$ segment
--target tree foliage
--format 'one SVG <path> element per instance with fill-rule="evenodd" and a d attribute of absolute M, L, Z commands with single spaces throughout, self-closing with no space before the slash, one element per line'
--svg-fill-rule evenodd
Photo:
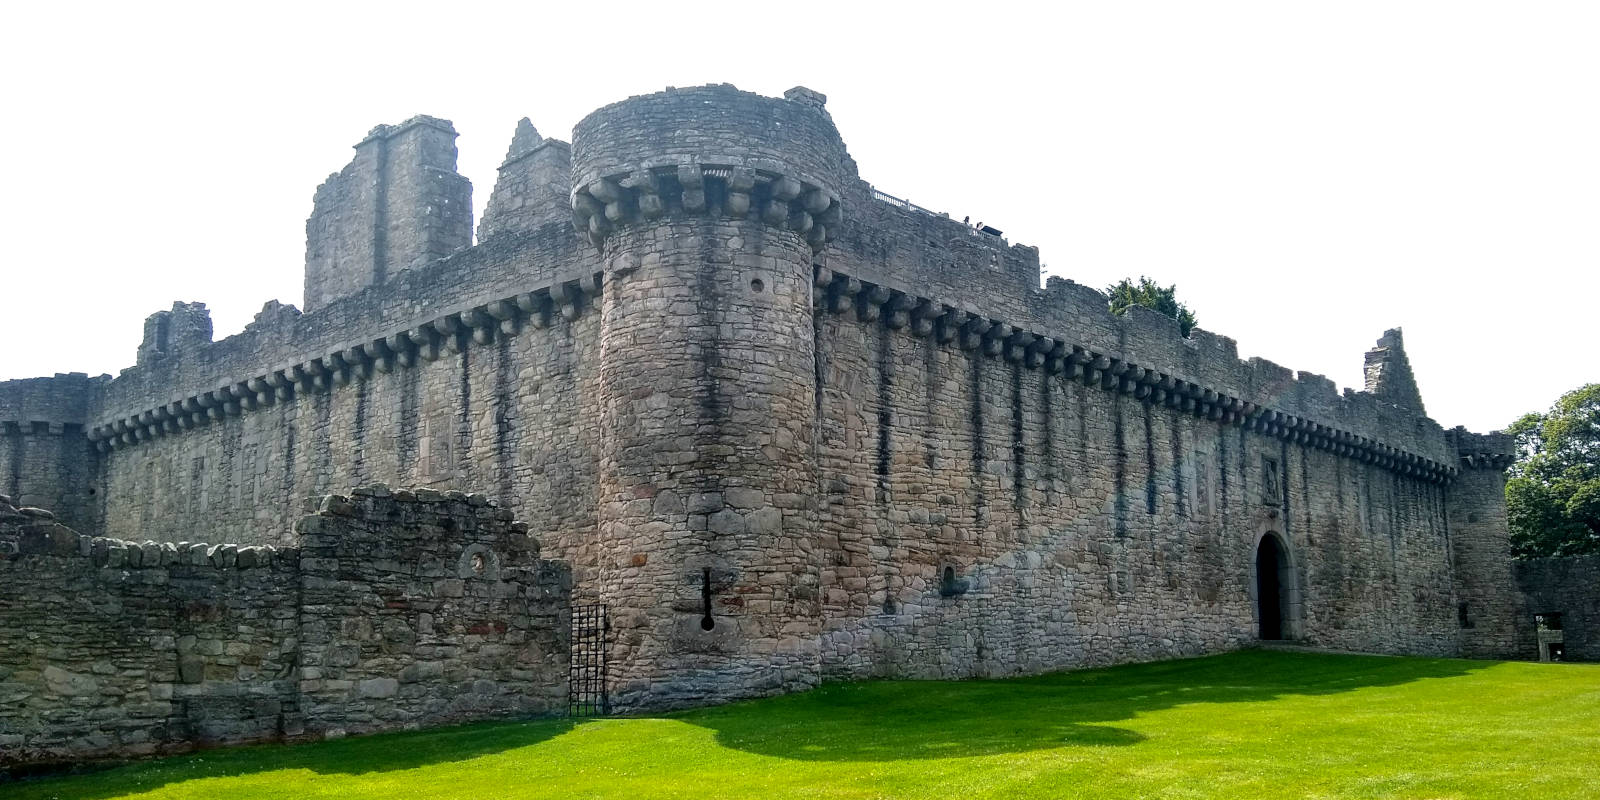
<path fill-rule="evenodd" d="M 1508 432 L 1515 437 L 1519 454 L 1507 480 L 1506 495 L 1513 551 L 1520 558 L 1600 553 L 1600 383 L 1586 385 L 1563 395 L 1546 414 L 1528 413 L 1509 426 Z"/>
<path fill-rule="evenodd" d="M 1182 335 L 1187 337 L 1197 324 L 1197 317 L 1186 305 L 1176 301 L 1176 285 L 1163 287 L 1145 276 L 1140 276 L 1137 282 L 1127 278 L 1107 288 L 1110 310 L 1115 314 L 1121 315 L 1131 306 L 1137 305 L 1152 309 L 1178 321 Z"/>

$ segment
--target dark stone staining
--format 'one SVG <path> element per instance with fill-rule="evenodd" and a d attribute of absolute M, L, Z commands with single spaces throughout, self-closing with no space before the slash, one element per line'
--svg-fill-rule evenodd
<path fill-rule="evenodd" d="M 7 432 L 5 437 L 11 442 L 9 472 L 9 483 L 8 494 L 15 498 L 20 498 L 22 494 L 21 487 L 21 481 L 24 470 L 25 456 L 24 452 L 26 436 L 19 425 L 15 434 Z M 11 426 L 5 426 L 8 430 Z"/>
<path fill-rule="evenodd" d="M 1126 476 L 1127 472 L 1127 450 L 1122 397 L 1112 396 L 1111 403 L 1114 413 L 1114 507 L 1113 511 L 1115 535 L 1119 538 L 1127 536 L 1127 520 L 1128 504 Z"/>
<path fill-rule="evenodd" d="M 1170 431 L 1171 453 L 1171 467 L 1173 478 L 1173 486 L 1176 499 L 1176 514 L 1181 517 L 1188 514 L 1186 499 L 1186 485 L 1183 464 L 1183 453 L 1184 445 L 1181 433 L 1182 428 L 1177 416 L 1173 415 Z"/>
<path fill-rule="evenodd" d="M 1365 512 L 1367 537 L 1373 537 L 1377 536 L 1377 524 L 1372 493 L 1372 468 L 1369 464 L 1362 471 L 1363 506 Z"/>
<path fill-rule="evenodd" d="M 240 456 L 243 424 L 235 418 L 230 425 L 228 420 L 224 420 L 220 445 L 220 455 L 215 466 L 219 485 L 217 495 L 211 498 L 220 508 L 237 507 L 240 489 L 236 480 L 237 475 L 236 468 Z M 171 463 L 163 464 L 166 473 L 170 476 L 174 470 Z"/>
<path fill-rule="evenodd" d="M 1077 430 L 1078 464 L 1079 472 L 1088 473 L 1091 469 L 1089 460 L 1088 413 L 1088 390 L 1081 385 L 1073 384 L 1077 399 Z"/>
<path fill-rule="evenodd" d="M 282 467 L 282 477 L 283 501 L 286 506 L 292 506 L 295 495 L 296 472 L 295 467 L 296 456 L 297 426 L 291 416 L 298 418 L 299 402 L 292 404 L 294 409 L 291 414 L 291 403 L 282 405 L 283 415 L 284 445 Z"/>
<path fill-rule="evenodd" d="M 1344 470 L 1340 467 L 1343 465 L 1335 464 L 1336 468 L 1333 470 L 1335 477 L 1335 486 L 1336 508 L 1342 509 L 1345 508 L 1345 481 Z"/>
<path fill-rule="evenodd" d="M 971 368 L 969 376 L 970 406 L 970 423 L 972 434 L 972 471 L 975 494 L 974 503 L 980 518 L 982 517 L 986 503 L 983 472 L 985 468 L 983 402 L 984 397 L 982 367 L 983 357 L 976 352 L 968 356 Z"/>
<path fill-rule="evenodd" d="M 331 393 L 326 390 L 313 393 L 313 484 L 314 492 L 318 494 L 326 494 L 333 479 L 332 470 Z"/>
<path fill-rule="evenodd" d="M 1441 532 L 1447 548 L 1452 548 L 1453 532 L 1449 512 L 1450 505 L 1449 489 L 1446 485 L 1439 488 L 1439 516 L 1441 527 Z"/>
<path fill-rule="evenodd" d="M 938 349 L 930 343 L 923 346 L 926 421 L 923 427 L 924 462 L 930 471 L 936 469 L 938 464 L 939 439 L 937 435 L 935 421 L 937 412 L 941 405 L 937 396 L 938 376 Z"/>
<path fill-rule="evenodd" d="M 1157 468 L 1154 439 L 1152 412 L 1149 404 L 1142 404 L 1144 435 L 1144 447 L 1146 458 L 1145 498 L 1147 514 L 1154 516 L 1157 512 L 1158 491 L 1157 484 Z"/>
<path fill-rule="evenodd" d="M 1389 496 L 1386 504 L 1389 530 L 1391 539 L 1397 539 L 1402 536 L 1400 511 L 1399 507 L 1400 483 L 1398 475 L 1390 472 L 1388 482 Z"/>
<path fill-rule="evenodd" d="M 827 386 L 826 379 L 826 367 L 830 360 L 827 346 L 828 338 L 823 335 L 824 314 L 814 312 L 812 316 L 813 326 L 813 344 L 814 418 L 818 426 L 825 417 L 824 412 Z M 821 436 L 813 436 L 814 448 L 820 446 Z"/>
<path fill-rule="evenodd" d="M 355 402 L 351 435 L 353 448 L 352 481 L 359 486 L 367 481 L 365 435 L 366 431 L 370 386 L 370 381 L 358 379 L 355 383 Z"/>
<path fill-rule="evenodd" d="M 1012 485 L 1014 496 L 1014 503 L 1020 508 L 1025 502 L 1026 447 L 1024 433 L 1024 417 L 1022 383 L 1022 364 L 1013 362 L 1011 381 L 1012 415 Z"/>
<path fill-rule="evenodd" d="M 1053 381 L 1049 376 L 1042 376 L 1039 382 L 1040 388 L 1040 395 L 1039 399 L 1042 418 L 1044 422 L 1040 461 L 1047 487 L 1053 490 L 1057 472 L 1054 436 L 1055 421 Z"/>
<path fill-rule="evenodd" d="M 1278 488 L 1280 492 L 1283 534 L 1285 541 L 1291 541 L 1291 507 L 1290 490 L 1291 482 L 1289 473 L 1288 444 L 1286 440 L 1280 440 Z"/>
<path fill-rule="evenodd" d="M 1308 544 L 1315 544 L 1315 529 L 1313 525 L 1309 476 L 1310 470 L 1310 463 L 1308 450 L 1302 445 L 1300 449 L 1300 465 L 1301 501 L 1303 509 L 1305 528 Z"/>
<path fill-rule="evenodd" d="M 400 475 L 418 477 L 420 472 L 417 462 L 419 455 L 419 436 L 421 424 L 421 368 L 409 368 L 400 371 L 399 423 L 397 434 L 397 467 Z"/>
<path fill-rule="evenodd" d="M 471 401 L 471 367 L 470 354 L 471 348 L 462 344 L 459 362 L 459 378 L 456 455 L 458 481 L 469 482 L 475 478 L 471 473 L 472 432 L 471 427 L 472 412 Z M 454 335 L 465 337 L 465 334 L 459 332 Z"/>
<path fill-rule="evenodd" d="M 722 276 L 712 236 L 702 232 L 695 275 L 698 315 L 700 320 L 711 328 L 712 333 L 698 337 L 699 355 L 695 379 L 695 402 L 699 422 L 694 437 L 697 453 L 715 452 L 721 443 L 717 432 L 722 429 L 722 422 L 729 414 L 730 402 L 724 395 L 720 373 L 723 363 L 720 339 L 713 333 L 721 321 L 720 311 L 724 301 Z M 714 491 L 720 489 L 716 475 L 705 475 L 695 479 L 703 491 Z"/>
<path fill-rule="evenodd" d="M 877 424 L 876 453 L 877 499 L 881 502 L 887 502 L 890 487 L 889 476 L 892 457 L 891 440 L 893 393 L 894 364 L 893 341 L 887 330 L 881 328 L 876 331 L 878 340 L 877 355 Z"/>
<path fill-rule="evenodd" d="M 1250 468 L 1249 460 L 1250 456 L 1248 434 L 1241 427 L 1238 431 L 1238 461 L 1235 473 L 1238 478 L 1239 497 L 1243 499 L 1247 504 L 1251 504 L 1249 484 Z"/>
<path fill-rule="evenodd" d="M 1218 438 L 1218 484 L 1220 517 L 1223 531 L 1229 531 L 1229 470 L 1228 437 L 1225 435 Z"/>
<path fill-rule="evenodd" d="M 191 518 L 196 518 L 207 510 L 207 495 L 205 485 L 206 460 L 204 456 L 197 456 L 191 460 L 190 479 L 188 502 Z"/>
<path fill-rule="evenodd" d="M 496 355 L 494 396 L 495 400 L 494 430 L 493 437 L 495 447 L 496 481 L 500 502 L 513 504 L 515 499 L 513 465 L 513 454 L 514 450 L 513 433 L 516 426 L 513 392 L 513 353 L 509 336 L 498 334 L 495 349 Z"/>

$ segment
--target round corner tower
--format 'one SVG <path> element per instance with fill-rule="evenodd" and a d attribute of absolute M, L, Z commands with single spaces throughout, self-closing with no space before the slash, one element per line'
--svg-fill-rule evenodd
<path fill-rule="evenodd" d="M 573 221 L 600 252 L 605 271 L 601 336 L 602 436 L 599 483 L 600 597 L 613 608 L 613 700 L 623 708 L 660 708 L 776 693 L 814 685 L 819 679 L 819 599 L 812 443 L 816 415 L 812 262 L 840 221 L 840 185 L 848 156 L 818 94 L 798 88 L 781 100 L 723 86 L 706 86 L 639 96 L 598 110 L 576 125 L 573 140 Z"/>

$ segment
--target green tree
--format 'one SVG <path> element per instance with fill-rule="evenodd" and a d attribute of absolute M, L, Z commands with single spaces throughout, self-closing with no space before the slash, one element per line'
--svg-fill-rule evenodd
<path fill-rule="evenodd" d="M 1509 472 L 1506 495 L 1513 552 L 1520 558 L 1600 553 L 1600 383 L 1586 385 L 1563 395 L 1546 414 L 1528 413 L 1507 428 L 1518 444 L 1518 459 Z"/>
<path fill-rule="evenodd" d="M 1197 324 L 1197 317 L 1187 306 L 1176 300 L 1176 285 L 1162 287 L 1147 277 L 1140 276 L 1137 282 L 1126 278 L 1106 289 L 1112 313 L 1121 315 L 1130 307 L 1136 305 L 1147 307 L 1178 321 L 1182 335 L 1188 337 L 1191 331 Z"/>

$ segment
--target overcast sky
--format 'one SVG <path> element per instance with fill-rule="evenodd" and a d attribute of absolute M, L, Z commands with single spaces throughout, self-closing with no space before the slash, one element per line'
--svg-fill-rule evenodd
<path fill-rule="evenodd" d="M 8 247 L 0 271 L 0 380 L 70 371 L 115 372 L 132 364 L 144 317 L 178 300 L 207 302 L 219 337 L 237 333 L 270 298 L 300 305 L 305 223 L 315 186 L 351 159 L 351 147 L 374 125 L 424 113 L 453 119 L 479 217 L 518 117 L 529 116 L 543 135 L 569 139 L 572 125 L 596 106 L 666 87 L 726 82 L 771 96 L 799 84 L 821 91 L 866 181 L 917 204 L 1000 227 L 1012 241 L 1038 246 L 1049 272 L 1097 287 L 1140 273 L 1176 285 L 1205 328 L 1237 339 L 1241 352 L 1360 387 L 1362 355 L 1387 327 L 1401 326 L 1428 412 L 1447 427 L 1497 428 L 1600 375 L 1596 318 L 1600 263 L 1600 3 L 1389 2 L 1064 3 L 1049 11 L 997 3 L 659 3 L 375 4 L 10 4 L 0 14 L 5 190 L 0 196 L 0 230 Z"/>

